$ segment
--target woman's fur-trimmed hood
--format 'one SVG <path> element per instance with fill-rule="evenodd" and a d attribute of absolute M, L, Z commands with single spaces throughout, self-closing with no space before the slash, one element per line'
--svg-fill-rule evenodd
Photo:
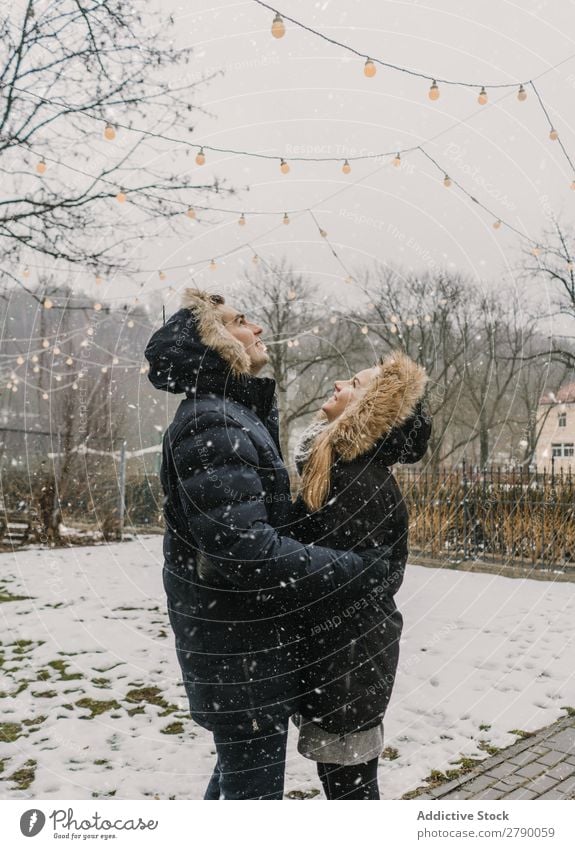
<path fill-rule="evenodd" d="M 381 362 L 379 374 L 360 401 L 352 406 L 330 425 L 323 412 L 304 432 L 296 451 L 296 463 L 301 468 L 313 450 L 317 437 L 328 432 L 329 443 L 335 454 L 345 461 L 351 461 L 374 449 L 379 442 L 406 423 L 418 411 L 428 378 L 424 368 L 415 363 L 404 351 L 396 350 L 387 355 Z"/>
<path fill-rule="evenodd" d="M 423 396 L 428 379 L 425 370 L 402 351 L 398 350 L 386 355 L 381 364 L 379 373 L 366 393 L 357 404 L 354 404 L 335 421 L 331 428 L 331 443 L 336 453 L 345 461 L 353 460 L 374 448 L 378 442 L 395 428 L 400 427 L 414 414 L 417 403 Z"/>

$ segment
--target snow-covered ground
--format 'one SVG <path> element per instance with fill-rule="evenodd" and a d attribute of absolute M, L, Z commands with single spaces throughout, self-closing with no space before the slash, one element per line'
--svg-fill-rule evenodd
<path fill-rule="evenodd" d="M 0 556 L 0 594 L 33 598 L 1 603 L 3 672 L 0 760 L 3 797 L 88 799 L 94 796 L 133 799 L 148 797 L 200 799 L 214 762 L 211 736 L 189 719 L 167 615 L 161 577 L 161 537 L 146 536 L 127 543 L 52 551 L 34 549 Z M 517 740 L 511 730 L 532 730 L 558 719 L 563 705 L 575 706 L 575 680 L 572 661 L 575 630 L 575 584 L 540 582 L 410 566 L 398 600 L 405 622 L 400 669 L 386 723 L 386 744 L 397 750 L 398 758 L 381 761 L 380 782 L 383 798 L 397 798 L 420 783 L 433 770 L 451 769 L 462 755 L 485 757 L 480 741 L 502 747 Z M 291 730 L 285 791 L 320 789 L 314 765 L 298 755 Z"/>

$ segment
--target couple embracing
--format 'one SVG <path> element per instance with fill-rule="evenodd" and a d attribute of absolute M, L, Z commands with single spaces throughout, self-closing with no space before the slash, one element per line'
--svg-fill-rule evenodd
<path fill-rule="evenodd" d="M 187 289 L 180 310 L 152 336 L 146 349 L 150 380 L 157 389 L 186 395 L 164 437 L 161 474 L 166 525 L 163 578 L 177 653 L 193 720 L 212 732 L 218 757 L 204 799 L 282 799 L 289 718 L 298 728 L 300 754 L 315 761 L 327 799 L 378 799 L 377 766 L 383 747 L 383 719 L 391 694 L 398 661 L 402 619 L 393 599 L 402 582 L 407 556 L 408 514 L 391 467 L 396 463 L 415 463 L 424 455 L 431 430 L 431 420 L 421 405 L 427 378 L 423 369 L 398 350 L 347 379 L 335 382 L 334 392 L 302 438 L 296 457 L 302 483 L 297 498 L 292 500 L 289 477 L 280 452 L 274 380 L 257 376 L 269 360 L 260 326 L 225 302 L 223 296 Z"/>

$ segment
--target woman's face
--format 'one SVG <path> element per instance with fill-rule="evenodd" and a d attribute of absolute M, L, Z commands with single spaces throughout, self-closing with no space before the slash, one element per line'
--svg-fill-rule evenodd
<path fill-rule="evenodd" d="M 358 372 L 348 380 L 339 380 L 335 382 L 333 395 L 325 402 L 321 409 L 324 411 L 329 421 L 337 419 L 346 409 L 349 405 L 358 401 L 363 397 L 378 374 L 379 369 L 378 365 Z"/>

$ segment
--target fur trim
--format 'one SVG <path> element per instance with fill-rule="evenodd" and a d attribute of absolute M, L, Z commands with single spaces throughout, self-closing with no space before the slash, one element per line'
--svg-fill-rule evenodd
<path fill-rule="evenodd" d="M 191 288 L 184 290 L 181 307 L 192 311 L 196 317 L 200 339 L 208 347 L 216 351 L 229 366 L 236 377 L 251 375 L 251 361 L 245 348 L 224 326 L 221 319 L 221 314 L 209 293 Z"/>
<path fill-rule="evenodd" d="M 354 404 L 335 421 L 331 427 L 331 445 L 336 452 L 344 461 L 350 461 L 362 455 L 375 447 L 376 443 L 394 427 L 402 425 L 414 412 L 417 403 L 423 395 L 428 379 L 425 370 L 402 351 L 396 350 L 386 356 L 380 366 L 380 373 L 361 400 Z"/>

